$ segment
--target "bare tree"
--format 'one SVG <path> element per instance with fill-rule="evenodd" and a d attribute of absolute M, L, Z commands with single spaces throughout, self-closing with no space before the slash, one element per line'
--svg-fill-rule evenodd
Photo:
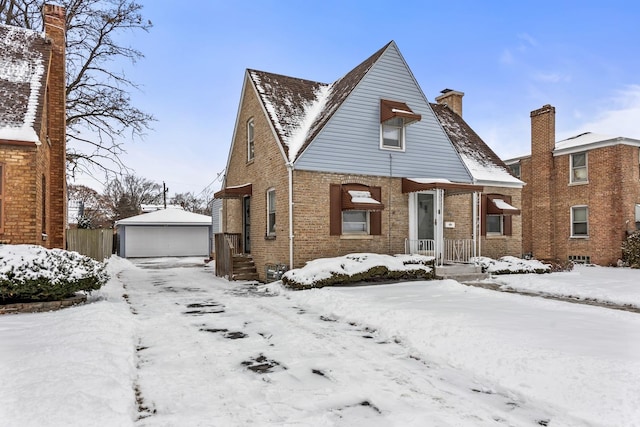
<path fill-rule="evenodd" d="M 141 52 L 131 47 L 122 45 L 117 38 L 125 32 L 148 31 L 153 25 L 141 16 L 142 5 L 133 0 L 56 0 L 66 11 L 67 49 L 67 139 L 68 143 L 67 164 L 68 173 L 74 176 L 77 171 L 84 171 L 91 175 L 97 170 L 110 174 L 128 172 L 121 158 L 124 140 L 127 136 L 142 137 L 155 118 L 133 106 L 129 91 L 139 89 L 138 85 L 114 68 L 114 62 L 125 59 L 134 63 L 144 56 Z M 43 28 L 41 11 L 45 0 L 0 0 L 0 23 L 34 29 Z"/>
<path fill-rule="evenodd" d="M 104 228 L 111 226 L 105 207 L 105 203 L 102 196 L 95 190 L 83 185 L 69 185 L 67 193 L 70 201 L 77 205 L 77 211 L 74 218 L 79 228 Z"/>
<path fill-rule="evenodd" d="M 107 183 L 103 195 L 105 204 L 109 211 L 109 217 L 112 222 L 140 214 L 142 204 L 160 204 L 163 199 L 163 190 L 162 185 L 146 179 L 132 175 L 127 175 L 120 179 L 115 178 Z"/>

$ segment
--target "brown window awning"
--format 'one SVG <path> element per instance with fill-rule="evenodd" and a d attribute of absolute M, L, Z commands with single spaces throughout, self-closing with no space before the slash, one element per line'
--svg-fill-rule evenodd
<path fill-rule="evenodd" d="M 511 205 L 506 201 L 507 197 L 501 197 L 498 195 L 489 195 L 489 203 L 487 203 L 487 214 L 494 215 L 521 215 L 521 210 Z"/>
<path fill-rule="evenodd" d="M 252 193 L 252 183 L 243 184 L 243 185 L 227 187 L 219 191 L 214 194 L 214 198 L 218 199 L 241 198 L 245 196 L 250 196 Z"/>
<path fill-rule="evenodd" d="M 480 192 L 483 190 L 483 186 L 463 183 L 453 183 L 445 180 L 441 180 L 433 179 L 435 180 L 416 178 L 412 179 L 408 178 L 402 178 L 402 193 L 410 193 L 420 191 L 426 191 L 440 189 L 447 191 L 448 194 L 465 193 Z"/>
<path fill-rule="evenodd" d="M 383 123 L 394 118 L 402 118 L 404 121 L 404 126 L 421 120 L 421 115 L 414 113 L 406 103 L 381 99 L 380 110 L 380 122 Z"/>
<path fill-rule="evenodd" d="M 342 184 L 342 197 L 341 204 L 342 210 L 355 210 L 376 211 L 380 211 L 384 210 L 384 204 L 381 203 L 380 198 L 380 192 L 375 190 L 370 187 L 364 185 L 354 184 Z"/>

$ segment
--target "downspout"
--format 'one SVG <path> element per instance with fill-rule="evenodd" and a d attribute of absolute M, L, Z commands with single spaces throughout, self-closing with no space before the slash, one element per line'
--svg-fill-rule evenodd
<path fill-rule="evenodd" d="M 294 244 L 293 215 L 293 174 L 294 166 L 292 162 L 288 162 L 286 165 L 288 173 L 288 187 L 289 209 L 289 269 L 294 269 L 294 249 L 293 242 Z"/>

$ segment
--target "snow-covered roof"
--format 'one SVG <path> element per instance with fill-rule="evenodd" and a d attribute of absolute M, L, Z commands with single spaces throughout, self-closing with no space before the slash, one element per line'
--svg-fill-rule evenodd
<path fill-rule="evenodd" d="M 46 87 L 46 71 L 50 57 L 50 46 L 43 33 L 11 26 L 0 25 L 0 100 L 0 139 L 7 140 L 40 143 L 39 136 L 44 96 Z"/>
<path fill-rule="evenodd" d="M 474 183 L 482 185 L 512 187 L 522 187 L 524 183 L 512 175 L 508 167 L 459 115 L 446 105 L 431 103 L 432 109 L 464 163 L 474 179 Z"/>
<path fill-rule="evenodd" d="M 210 216 L 198 214 L 174 208 L 169 208 L 147 213 L 146 213 L 116 221 L 116 225 L 210 225 L 212 222 L 212 217 Z"/>
<path fill-rule="evenodd" d="M 623 137 L 619 137 L 589 132 L 587 132 L 556 142 L 555 146 L 554 155 L 566 154 L 572 152 L 586 150 L 608 146 L 622 144 L 640 146 L 640 140 Z"/>
<path fill-rule="evenodd" d="M 389 46 L 395 42 L 391 41 L 340 79 L 331 84 L 322 83 L 255 70 L 247 70 L 248 75 L 257 91 L 260 99 L 270 119 L 289 162 L 295 161 L 311 142 L 324 126 L 339 107 Z"/>

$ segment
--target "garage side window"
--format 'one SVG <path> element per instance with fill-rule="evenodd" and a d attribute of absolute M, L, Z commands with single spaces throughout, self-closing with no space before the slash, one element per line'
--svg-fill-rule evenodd
<path fill-rule="evenodd" d="M 275 189 L 271 189 L 267 191 L 267 236 L 275 236 L 276 232 L 276 196 Z"/>

